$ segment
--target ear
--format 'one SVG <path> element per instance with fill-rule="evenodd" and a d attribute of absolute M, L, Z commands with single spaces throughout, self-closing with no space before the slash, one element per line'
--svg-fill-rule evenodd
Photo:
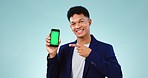
<path fill-rule="evenodd" d="M 92 21 L 91 19 L 87 20 L 89 21 L 89 27 L 91 25 Z"/>

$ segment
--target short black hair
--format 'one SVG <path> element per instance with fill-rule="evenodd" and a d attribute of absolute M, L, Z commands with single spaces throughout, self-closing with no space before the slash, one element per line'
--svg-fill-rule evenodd
<path fill-rule="evenodd" d="M 82 14 L 86 17 L 90 18 L 89 12 L 88 11 L 85 7 L 81 6 L 76 6 L 72 7 L 68 10 L 67 15 L 68 20 L 70 21 L 70 17 L 74 15 L 75 14 Z"/>

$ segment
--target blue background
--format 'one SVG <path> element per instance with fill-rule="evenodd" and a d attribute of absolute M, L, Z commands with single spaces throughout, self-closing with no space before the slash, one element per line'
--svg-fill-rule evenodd
<path fill-rule="evenodd" d="M 61 45 L 76 39 L 69 26 L 69 23 L 66 16 L 68 10 L 71 6 L 80 5 L 85 6 L 89 11 L 92 19 L 91 32 L 98 40 L 108 43 L 112 44 L 118 60 L 122 67 L 123 74 L 124 78 L 148 78 L 148 63 L 147 59 L 148 53 L 148 35 L 147 37 L 148 31 L 148 0 L 96 0 L 98 1 L 92 0 L 35 0 L 0 0 L 0 78 L 46 78 L 46 60 L 47 52 L 45 46 L 45 39 L 49 33 L 52 28 L 59 28 L 61 31 Z"/>

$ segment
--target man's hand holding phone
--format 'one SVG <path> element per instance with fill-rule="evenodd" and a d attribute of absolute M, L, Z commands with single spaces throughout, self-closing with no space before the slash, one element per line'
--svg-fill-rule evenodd
<path fill-rule="evenodd" d="M 56 56 L 59 44 L 60 44 L 59 35 L 60 35 L 60 31 L 57 29 L 52 29 L 50 35 L 47 36 L 46 41 L 46 48 L 49 53 L 49 57 L 52 58 Z"/>

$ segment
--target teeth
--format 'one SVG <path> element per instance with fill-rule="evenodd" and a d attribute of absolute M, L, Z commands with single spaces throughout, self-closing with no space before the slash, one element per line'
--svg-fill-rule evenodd
<path fill-rule="evenodd" d="M 76 30 L 77 34 L 81 34 L 83 32 L 83 28 L 82 30 L 77 30 L 77 32 Z"/>
<path fill-rule="evenodd" d="M 79 33 L 80 33 L 83 31 L 81 30 L 76 31 Z"/>

